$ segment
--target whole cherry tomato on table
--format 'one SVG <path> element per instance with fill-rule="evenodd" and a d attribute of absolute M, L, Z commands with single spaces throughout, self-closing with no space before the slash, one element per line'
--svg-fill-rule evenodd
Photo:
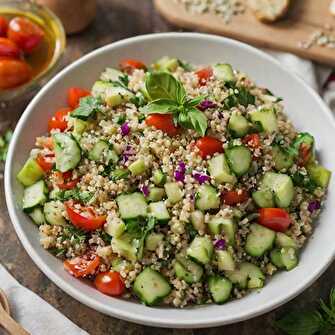
<path fill-rule="evenodd" d="M 1 16 L 0 17 L 0 37 L 5 37 L 7 36 L 8 26 L 8 21 L 5 17 Z"/>
<path fill-rule="evenodd" d="M 94 275 L 96 271 L 100 264 L 100 257 L 92 253 L 89 253 L 83 256 L 77 257 L 76 257 L 70 260 L 65 260 L 63 265 L 64 265 L 65 270 L 66 270 L 72 275 L 77 278 L 85 277 L 89 275 Z"/>
<path fill-rule="evenodd" d="M 85 97 L 90 95 L 90 91 L 77 87 L 73 87 L 68 90 L 68 95 L 67 100 L 68 102 L 68 106 L 73 109 L 77 108 L 79 106 L 79 102 L 81 98 Z"/>
<path fill-rule="evenodd" d="M 9 39 L 8 38 L 0 37 L 0 57 L 16 58 L 20 58 L 21 54 L 21 51 L 15 43 Z"/>
<path fill-rule="evenodd" d="M 10 89 L 21 85 L 27 82 L 31 79 L 32 75 L 32 71 L 30 66 L 25 62 L 21 60 L 4 57 L 0 57 L 0 89 Z"/>
<path fill-rule="evenodd" d="M 199 80 L 199 85 L 202 86 L 206 85 L 207 81 L 213 76 L 213 72 L 212 68 L 208 67 L 207 68 L 201 69 L 195 72 Z"/>
<path fill-rule="evenodd" d="M 285 232 L 288 228 L 291 223 L 291 220 L 288 212 L 285 210 L 281 208 L 261 208 L 259 211 L 260 216 L 258 222 L 262 225 L 268 228 L 278 232 Z"/>
<path fill-rule="evenodd" d="M 24 53 L 30 54 L 39 46 L 44 37 L 44 32 L 37 24 L 26 18 L 20 17 L 16 17 L 9 21 L 8 32 L 8 38 L 16 43 L 20 49 L 22 49 Z"/>
<path fill-rule="evenodd" d="M 123 280 L 118 272 L 110 271 L 106 272 L 100 273 L 95 277 L 94 283 L 97 289 L 101 292 L 107 295 L 114 296 L 118 296 L 122 295 L 125 290 L 125 285 Z"/>
<path fill-rule="evenodd" d="M 219 140 L 213 137 L 207 136 L 206 136 L 197 140 L 195 146 L 199 149 L 200 155 L 204 160 L 208 157 L 206 156 L 211 156 L 216 153 L 222 153 L 223 151 L 223 143 Z"/>
<path fill-rule="evenodd" d="M 142 62 L 134 59 L 125 59 L 120 62 L 120 69 L 125 72 L 129 74 L 133 74 L 131 73 L 136 69 L 141 69 L 145 70 L 147 69 L 146 65 Z"/>
<path fill-rule="evenodd" d="M 180 127 L 175 126 L 173 119 L 173 116 L 170 114 L 150 114 L 146 119 L 145 121 L 147 125 L 152 126 L 166 133 L 170 136 L 174 136 L 180 133 L 181 130 Z"/>
<path fill-rule="evenodd" d="M 242 203 L 249 199 L 249 195 L 247 191 L 246 190 L 242 190 L 236 191 L 238 190 L 231 190 L 233 191 L 228 191 L 223 193 L 222 196 L 222 198 L 225 204 L 228 205 L 233 206 L 239 203 Z"/>
<path fill-rule="evenodd" d="M 68 125 L 68 124 L 66 120 L 66 116 L 73 110 L 69 108 L 62 108 L 57 111 L 56 112 L 54 116 L 48 121 L 48 129 L 49 133 L 52 129 L 58 129 L 61 131 L 65 131 Z"/>

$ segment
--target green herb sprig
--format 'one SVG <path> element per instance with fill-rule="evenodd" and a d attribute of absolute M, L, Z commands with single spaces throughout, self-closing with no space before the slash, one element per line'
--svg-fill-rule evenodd
<path fill-rule="evenodd" d="M 84 120 L 88 120 L 89 118 L 93 118 L 96 114 L 98 112 L 101 110 L 103 103 L 100 97 L 87 96 L 80 99 L 79 107 L 76 108 L 71 114 L 72 117 Z"/>
<path fill-rule="evenodd" d="M 207 128 L 207 116 L 195 107 L 205 98 L 201 96 L 193 99 L 188 99 L 185 89 L 181 82 L 177 80 L 174 76 L 166 72 L 155 72 L 153 73 L 148 73 L 145 83 L 147 93 L 151 100 L 148 104 L 140 109 L 142 113 L 149 114 L 155 113 L 162 114 L 173 114 L 174 123 L 185 128 L 193 129 L 203 136 L 205 135 Z"/>
<path fill-rule="evenodd" d="M 318 334 L 323 335 L 330 334 L 330 332 L 335 330 L 335 289 L 332 289 L 329 296 L 329 301 L 328 305 L 321 299 L 319 308 L 315 310 L 305 311 L 300 311 L 302 310 L 292 312 L 286 315 L 282 318 L 276 321 L 275 325 L 286 334 L 291 335 L 311 335 Z"/>

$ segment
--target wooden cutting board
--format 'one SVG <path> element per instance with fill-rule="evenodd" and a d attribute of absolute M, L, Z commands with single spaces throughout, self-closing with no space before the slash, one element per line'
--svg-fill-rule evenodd
<path fill-rule="evenodd" d="M 170 23 L 188 29 L 219 34 L 261 47 L 290 52 L 314 61 L 335 66 L 335 49 L 318 46 L 313 46 L 307 50 L 298 46 L 300 42 L 304 42 L 309 40 L 312 34 L 319 30 L 324 30 L 328 26 L 333 26 L 335 36 L 335 17 L 330 14 L 329 10 L 330 0 L 293 0 L 288 14 L 286 18 L 275 23 L 269 24 L 265 24 L 258 21 L 254 16 L 251 10 L 247 9 L 245 13 L 234 16 L 229 24 L 225 24 L 221 17 L 211 14 L 194 14 L 187 11 L 182 4 L 177 3 L 173 0 L 154 0 L 155 7 Z"/>

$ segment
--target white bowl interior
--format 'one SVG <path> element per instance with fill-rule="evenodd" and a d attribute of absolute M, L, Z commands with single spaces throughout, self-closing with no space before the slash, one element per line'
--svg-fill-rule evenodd
<path fill-rule="evenodd" d="M 65 69 L 45 86 L 28 107 L 17 126 L 9 151 L 5 174 L 6 197 L 10 215 L 18 235 L 27 251 L 43 272 L 61 288 L 78 300 L 101 312 L 124 319 L 153 326 L 198 328 L 226 324 L 246 319 L 270 310 L 289 300 L 313 282 L 326 268 L 333 259 L 335 248 L 333 240 L 335 233 L 335 227 L 333 223 L 334 209 L 330 204 L 334 202 L 334 177 L 331 182 L 327 205 L 323 212 L 312 238 L 303 252 L 299 266 L 290 272 L 283 272 L 274 276 L 262 290 L 251 294 L 241 300 L 236 300 L 223 305 L 211 305 L 179 310 L 171 308 L 149 308 L 134 302 L 115 299 L 102 294 L 88 285 L 70 276 L 63 268 L 62 263 L 42 248 L 39 243 L 38 230 L 21 210 L 19 205 L 22 194 L 22 188 L 16 180 L 15 176 L 27 157 L 30 150 L 33 146 L 35 137 L 45 133 L 47 129 L 47 121 L 57 108 L 64 106 L 67 87 L 78 86 L 89 88 L 107 66 L 116 66 L 122 58 L 137 58 L 148 64 L 161 56 L 170 55 L 198 64 L 208 64 L 218 62 L 228 62 L 254 79 L 258 85 L 267 87 L 277 95 L 283 97 L 287 113 L 298 129 L 311 132 L 315 136 L 322 163 L 331 170 L 335 172 L 335 127 L 331 114 L 320 98 L 299 79 L 281 67 L 275 60 L 251 47 L 231 40 L 204 34 L 171 33 L 142 36 L 118 42 L 95 51 Z"/>

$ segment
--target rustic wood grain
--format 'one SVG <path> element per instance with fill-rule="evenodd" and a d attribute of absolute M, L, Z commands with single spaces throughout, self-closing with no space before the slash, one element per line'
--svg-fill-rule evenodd
<path fill-rule="evenodd" d="M 313 302 L 318 300 L 320 296 L 325 297 L 334 283 L 335 271 L 335 265 L 331 266 L 328 270 L 316 283 L 297 298 L 285 306 L 263 316 L 244 322 L 228 326 L 209 329 L 195 330 L 180 330 L 152 328 L 133 324 L 103 315 L 79 303 L 63 292 L 46 278 L 34 264 L 19 242 L 10 221 L 6 207 L 4 196 L 3 181 L 0 179 L 0 260 L 15 277 L 22 284 L 35 292 L 59 310 L 74 322 L 93 335 L 103 335 L 107 334 L 120 335 L 189 335 L 193 334 L 198 335 L 272 335 L 279 334 L 272 326 L 272 321 L 287 310 L 293 308 L 309 307 Z M 140 34 L 165 31 L 178 30 L 177 28 L 164 22 L 160 16 L 154 12 L 151 0 L 99 0 L 98 6 L 97 20 L 82 34 L 69 38 L 65 60 L 65 64 L 72 62 L 88 52 L 105 44 L 124 38 Z M 23 104 L 6 111 L 7 118 L 14 126 L 22 110 Z"/>
<path fill-rule="evenodd" d="M 335 18 L 330 14 L 329 7 L 330 0 L 299 0 L 293 1 L 287 17 L 284 19 L 272 24 L 265 24 L 258 21 L 250 10 L 247 9 L 244 14 L 234 16 L 229 24 L 224 24 L 223 20 L 218 16 L 211 14 L 195 14 L 188 12 L 182 4 L 178 4 L 173 0 L 154 0 L 155 5 L 161 14 L 169 21 L 179 26 L 190 29 L 214 33 L 240 40 L 260 47 L 269 48 L 294 53 L 302 57 L 330 65 L 335 65 L 335 49 L 318 46 L 314 46 L 308 49 L 299 47 L 299 42 L 304 42 L 309 40 L 311 35 L 317 31 L 325 29 L 325 26 L 333 26 L 335 23 Z"/>

